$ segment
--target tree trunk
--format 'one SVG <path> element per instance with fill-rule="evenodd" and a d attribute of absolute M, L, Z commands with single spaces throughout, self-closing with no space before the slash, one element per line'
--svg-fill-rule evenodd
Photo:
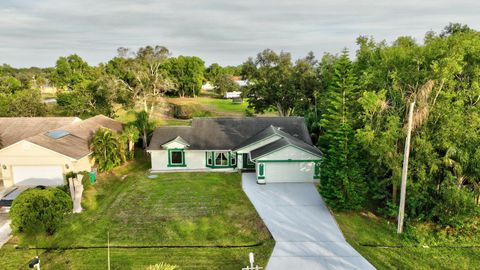
<path fill-rule="evenodd" d="M 276 104 L 279 116 L 284 117 L 285 115 L 286 117 L 285 112 L 282 106 L 280 106 L 282 105 L 278 103 Z"/>
<path fill-rule="evenodd" d="M 148 107 L 146 97 L 143 98 L 143 103 L 145 112 L 148 112 Z"/>
<path fill-rule="evenodd" d="M 154 107 L 154 102 L 152 102 L 152 105 L 150 107 L 149 117 L 151 118 L 153 113 Z"/>
<path fill-rule="evenodd" d="M 396 181 L 394 181 L 392 187 L 392 203 L 395 204 L 397 203 L 397 199 L 398 189 Z"/>
<path fill-rule="evenodd" d="M 130 140 L 129 138 L 128 143 L 128 151 L 131 152 L 132 152 L 134 148 L 134 144 L 133 140 Z"/>
<path fill-rule="evenodd" d="M 147 132 L 144 128 L 143 133 L 143 137 L 142 135 L 143 140 L 143 144 L 144 150 L 146 150 L 148 145 L 147 144 Z"/>

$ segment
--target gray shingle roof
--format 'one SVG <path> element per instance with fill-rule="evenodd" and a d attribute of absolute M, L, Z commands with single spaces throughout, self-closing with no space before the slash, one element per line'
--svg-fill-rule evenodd
<path fill-rule="evenodd" d="M 6 147 L 17 142 L 40 133 L 46 132 L 50 130 L 56 129 L 66 125 L 81 121 L 81 119 L 74 117 L 0 117 L 0 138 L 4 147 Z"/>
<path fill-rule="evenodd" d="M 279 130 L 272 125 L 270 125 L 270 126 L 266 128 L 249 138 L 244 141 L 238 145 L 232 150 L 237 150 L 244 147 L 264 139 L 272 136 L 279 133 L 276 131 Z"/>
<path fill-rule="evenodd" d="M 263 146 L 252 151 L 251 150 L 250 156 L 252 160 L 254 160 L 262 156 L 275 151 L 289 145 L 295 146 L 304 150 L 320 157 L 322 156 L 322 152 L 314 146 L 306 143 L 290 135 L 280 131 L 280 135 L 284 138 L 282 138 L 269 144 Z"/>
<path fill-rule="evenodd" d="M 197 150 L 231 150 L 237 148 L 241 145 L 248 144 L 252 136 L 258 135 L 258 137 L 264 136 L 270 132 L 275 132 L 272 130 L 268 131 L 269 126 L 274 126 L 291 135 L 299 140 L 311 145 L 311 140 L 303 117 L 249 117 L 245 118 L 195 118 L 192 122 L 192 126 L 170 126 L 158 127 L 154 132 L 148 150 L 160 150 L 163 144 L 174 139 L 179 136 L 191 145 L 188 149 Z"/>
<path fill-rule="evenodd" d="M 101 127 L 108 128 L 115 132 L 122 132 L 122 124 L 119 122 L 102 115 L 98 115 L 76 123 L 75 123 L 58 128 L 66 131 L 70 134 L 57 139 L 51 137 L 47 135 L 47 132 L 41 133 L 26 139 L 26 140 L 41 146 L 75 159 L 82 158 L 90 153 L 89 142 L 97 129 Z"/>

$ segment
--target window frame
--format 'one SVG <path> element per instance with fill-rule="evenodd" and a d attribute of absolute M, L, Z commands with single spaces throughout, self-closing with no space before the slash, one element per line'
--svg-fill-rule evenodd
<path fill-rule="evenodd" d="M 213 162 L 214 160 L 214 166 L 217 167 L 228 167 L 230 166 L 229 155 L 230 157 L 230 152 L 226 151 L 220 151 L 218 152 L 214 152 L 214 157 Z M 223 160 L 227 163 L 225 164 L 218 164 L 217 161 L 217 156 L 224 156 L 225 158 L 226 159 L 221 159 L 223 162 Z"/>
<path fill-rule="evenodd" d="M 184 149 L 180 149 L 176 148 L 174 149 L 168 149 L 168 162 L 167 167 L 186 167 L 186 160 L 185 153 Z M 173 158 L 172 154 L 174 153 L 181 153 L 181 157 L 182 157 L 181 163 L 173 163 Z"/>

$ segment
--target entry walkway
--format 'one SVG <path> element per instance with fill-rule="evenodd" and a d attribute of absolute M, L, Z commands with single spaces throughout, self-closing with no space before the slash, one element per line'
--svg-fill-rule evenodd
<path fill-rule="evenodd" d="M 256 184 L 255 173 L 243 173 L 242 178 L 242 187 L 271 233 L 276 242 L 272 255 L 267 266 L 267 270 L 316 269 L 375 269 L 371 264 L 347 243 L 335 220 L 321 198 L 315 186 L 310 183 L 284 183 L 260 185 Z"/>

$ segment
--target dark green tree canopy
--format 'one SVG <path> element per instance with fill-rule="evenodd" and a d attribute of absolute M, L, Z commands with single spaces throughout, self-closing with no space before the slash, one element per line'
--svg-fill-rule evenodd
<path fill-rule="evenodd" d="M 292 63 L 291 55 L 285 52 L 277 53 L 269 49 L 267 49 L 257 55 L 256 59 L 249 58 L 243 65 L 242 76 L 250 82 L 247 88 L 247 95 L 249 99 L 249 104 L 258 114 L 270 110 L 277 110 L 280 116 L 289 116 L 294 114 L 296 108 L 303 105 L 300 104 L 308 101 L 308 93 L 313 93 L 316 86 L 315 60 L 311 59 L 314 55 L 310 55 L 305 59 L 298 60 L 296 63 Z"/>
<path fill-rule="evenodd" d="M 57 188 L 40 189 L 34 188 L 23 192 L 13 201 L 10 213 L 10 217 L 12 221 L 12 227 L 15 232 L 25 233 L 28 235 L 32 235 L 44 233 L 53 234 L 63 221 L 65 215 L 72 210 L 72 202 L 70 196 L 65 192 Z"/>

